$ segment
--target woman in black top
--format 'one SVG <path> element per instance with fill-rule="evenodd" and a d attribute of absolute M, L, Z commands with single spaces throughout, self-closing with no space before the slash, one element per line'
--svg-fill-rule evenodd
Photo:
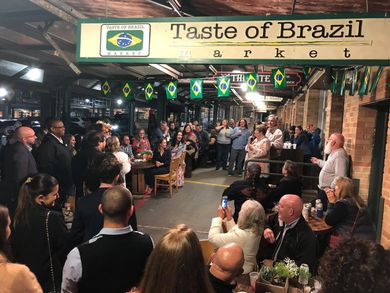
<path fill-rule="evenodd" d="M 348 238 L 347 237 L 355 236 L 362 239 L 375 240 L 376 238 L 376 234 L 373 226 L 368 216 L 365 201 L 355 192 L 352 179 L 345 177 L 337 177 L 334 191 L 327 188 L 326 193 L 329 201 L 328 212 L 325 218 L 325 222 L 329 225 L 335 227 L 331 235 Z"/>
<path fill-rule="evenodd" d="M 145 178 L 146 188 L 144 194 L 149 196 L 153 190 L 154 186 L 154 176 L 160 174 L 164 174 L 169 173 L 170 164 L 171 160 L 171 151 L 167 147 L 167 140 L 164 138 L 160 139 L 157 147 L 153 154 L 153 162 L 155 163 L 155 167 L 148 169 L 145 173 Z"/>
<path fill-rule="evenodd" d="M 49 209 L 58 197 L 59 184 L 55 178 L 46 174 L 38 174 L 31 178 L 29 177 L 20 189 L 18 205 L 16 211 L 14 221 L 14 232 L 12 235 L 12 246 L 15 259 L 18 262 L 27 265 L 36 276 L 45 293 L 60 290 L 62 278 L 62 270 L 66 257 L 67 230 L 62 215 Z"/>
<path fill-rule="evenodd" d="M 274 203 L 278 203 L 281 197 L 286 194 L 293 194 L 297 195 L 301 197 L 302 195 L 302 181 L 301 181 L 297 165 L 293 162 L 289 160 L 286 160 L 284 165 L 282 169 L 282 173 L 284 177 L 282 178 L 277 186 L 270 185 L 271 189 L 270 194 L 270 204 Z"/>

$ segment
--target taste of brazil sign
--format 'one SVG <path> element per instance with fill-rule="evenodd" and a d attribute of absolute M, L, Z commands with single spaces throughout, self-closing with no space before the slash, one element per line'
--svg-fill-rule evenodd
<path fill-rule="evenodd" d="M 390 31 L 390 20 L 386 14 L 373 14 L 329 15 L 316 15 L 253 17 L 223 17 L 136 19 L 79 19 L 78 28 L 77 61 L 84 62 L 179 63 L 235 64 L 268 64 L 357 64 L 390 65 L 390 56 L 388 32 Z"/>

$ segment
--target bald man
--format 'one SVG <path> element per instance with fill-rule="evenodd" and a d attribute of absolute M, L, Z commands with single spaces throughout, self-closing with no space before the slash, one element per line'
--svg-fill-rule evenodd
<path fill-rule="evenodd" d="M 349 157 L 344 148 L 344 136 L 340 133 L 333 133 L 329 138 L 326 145 L 324 150 L 325 154 L 329 154 L 329 158 L 325 161 L 314 157 L 311 158 L 311 162 L 318 165 L 322 169 L 319 175 L 318 194 L 317 198 L 321 199 L 323 206 L 325 212 L 327 210 L 328 200 L 325 192 L 334 191 L 336 177 L 340 176 L 343 177 L 348 177 Z"/>
<path fill-rule="evenodd" d="M 209 278 L 212 285 L 216 293 L 232 293 L 235 286 L 230 283 L 239 275 L 243 272 L 244 256 L 243 251 L 239 244 L 231 243 L 226 245 L 219 248 L 211 257 L 212 262 L 210 266 L 209 273 Z"/>
<path fill-rule="evenodd" d="M 267 243 L 264 248 L 265 252 L 265 258 L 273 262 L 283 260 L 287 257 L 295 261 L 298 266 L 303 263 L 308 264 L 311 272 L 314 272 L 317 260 L 316 259 L 317 244 L 314 234 L 302 215 L 303 204 L 301 198 L 297 195 L 287 194 L 280 199 L 278 207 L 278 214 L 270 218 L 266 229 L 264 230 L 263 235 Z"/>
<path fill-rule="evenodd" d="M 103 228 L 98 234 L 88 241 L 75 248 L 68 254 L 63 270 L 62 293 L 87 292 L 126 292 L 130 291 L 132 287 L 137 286 L 141 280 L 146 263 L 154 245 L 152 239 L 149 235 L 134 230 L 128 223 L 131 216 L 134 211 L 132 196 L 129 190 L 120 186 L 114 186 L 104 192 L 98 208 L 99 212 L 103 214 L 104 220 Z"/>
<path fill-rule="evenodd" d="M 9 208 L 11 216 L 13 216 L 17 203 L 17 197 L 20 186 L 27 177 L 34 175 L 38 172 L 36 162 L 31 153 L 32 148 L 37 138 L 33 129 L 29 127 L 22 126 L 16 129 L 15 134 L 16 142 L 12 144 L 7 145 L 4 150 L 2 164 L 2 180 L 0 188 L 0 202 Z"/>

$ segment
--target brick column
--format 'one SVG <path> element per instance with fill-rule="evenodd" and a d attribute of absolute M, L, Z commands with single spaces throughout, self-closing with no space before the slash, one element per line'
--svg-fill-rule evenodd
<path fill-rule="evenodd" d="M 382 196 L 384 199 L 384 206 L 383 217 L 381 237 L 381 243 L 385 248 L 390 249 L 390 225 L 388 224 L 390 220 L 390 115 L 389 117 L 386 146 L 385 154 L 385 159 L 383 176 L 382 191 Z"/>
<path fill-rule="evenodd" d="M 366 200 L 368 196 L 369 178 L 371 169 L 372 151 L 373 138 L 375 126 L 376 114 L 376 110 L 360 106 L 360 100 L 358 95 L 352 96 L 346 94 L 345 97 L 343 121 L 343 125 L 342 132 L 345 138 L 345 148 L 348 154 L 351 155 L 353 164 L 353 178 L 357 178 L 360 179 L 360 188 L 359 193 L 362 198 Z"/>
<path fill-rule="evenodd" d="M 319 107 L 320 91 L 318 90 L 308 90 L 305 96 L 304 106 L 303 123 L 302 127 L 305 128 L 309 125 L 311 124 L 315 127 L 317 127 L 318 115 Z"/>
<path fill-rule="evenodd" d="M 344 97 L 334 94 L 328 90 L 327 94 L 326 113 L 325 126 L 323 130 L 325 139 L 329 137 L 331 133 L 338 132 L 342 131 L 343 120 L 344 102 Z M 359 104 L 358 100 L 356 104 Z"/>
<path fill-rule="evenodd" d="M 303 123 L 304 113 L 304 99 L 305 98 L 301 97 L 294 100 L 292 108 L 292 125 L 299 126 L 297 125 L 301 125 L 304 129 Z"/>

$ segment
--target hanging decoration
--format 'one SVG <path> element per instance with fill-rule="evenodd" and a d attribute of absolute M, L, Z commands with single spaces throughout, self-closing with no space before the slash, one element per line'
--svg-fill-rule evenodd
<path fill-rule="evenodd" d="M 175 99 L 177 98 L 177 81 L 170 81 L 165 87 L 166 92 L 166 96 L 168 100 Z"/>
<path fill-rule="evenodd" d="M 334 69 L 333 71 L 332 69 L 331 78 L 331 89 L 332 93 L 335 93 L 337 89 L 338 81 L 339 71 Z"/>
<path fill-rule="evenodd" d="M 203 98 L 203 80 L 201 79 L 191 79 L 190 82 L 190 98 L 193 99 L 199 99 Z"/>
<path fill-rule="evenodd" d="M 357 82 L 358 76 L 358 71 L 355 67 L 352 71 L 351 82 L 350 88 L 349 95 L 352 96 L 355 94 Z"/>
<path fill-rule="evenodd" d="M 283 68 L 275 68 L 277 69 L 272 69 L 272 81 L 275 89 L 282 89 L 286 88 L 286 84 L 285 69 Z"/>
<path fill-rule="evenodd" d="M 383 66 L 379 66 L 374 78 L 374 79 L 369 91 L 370 91 L 371 94 L 376 88 L 380 78 L 383 70 Z"/>
<path fill-rule="evenodd" d="M 122 94 L 124 98 L 129 100 L 134 98 L 134 88 L 131 82 L 127 81 L 124 81 L 122 87 Z"/>
<path fill-rule="evenodd" d="M 110 91 L 111 93 L 111 89 L 108 81 L 106 79 L 105 81 L 101 83 L 101 92 L 105 95 L 107 95 Z"/>
<path fill-rule="evenodd" d="M 244 74 L 244 79 L 246 83 L 248 91 L 257 91 L 258 87 L 258 75 L 255 73 L 247 73 L 249 74 Z"/>
<path fill-rule="evenodd" d="M 362 77 L 358 94 L 360 95 L 358 96 L 363 96 L 368 94 L 369 83 L 370 81 L 371 68 L 367 66 L 366 65 L 364 73 Z"/>
<path fill-rule="evenodd" d="M 230 76 L 225 76 L 221 77 L 218 77 L 216 82 L 217 88 L 218 97 L 229 97 L 230 95 Z"/>
<path fill-rule="evenodd" d="M 144 89 L 145 94 L 145 98 L 147 101 L 151 101 L 153 99 L 154 89 L 152 83 L 146 83 Z"/>

